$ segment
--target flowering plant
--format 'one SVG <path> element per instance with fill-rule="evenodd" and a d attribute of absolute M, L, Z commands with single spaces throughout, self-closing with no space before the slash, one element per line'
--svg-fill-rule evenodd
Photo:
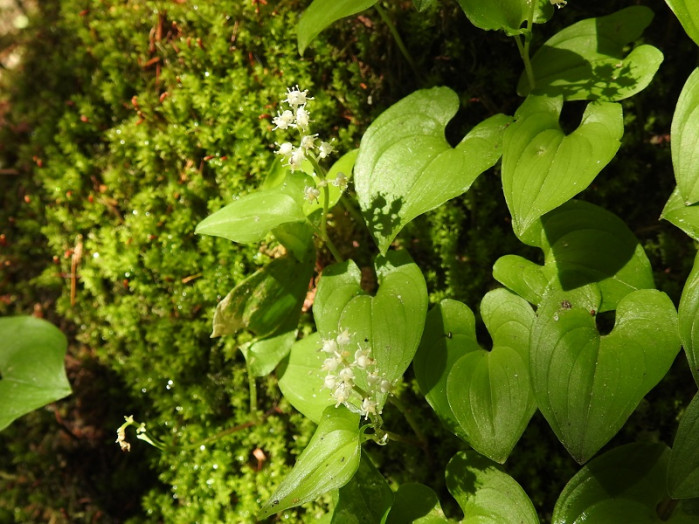
<path fill-rule="evenodd" d="M 436 495 L 424 485 L 402 485 L 395 494 L 362 450 L 370 441 L 381 446 L 403 438 L 384 426 L 383 409 L 389 401 L 402 411 L 421 442 L 421 429 L 394 394 L 410 365 L 424 397 L 441 421 L 471 448 L 456 455 L 446 468 L 447 487 L 465 513 L 505 522 L 539 522 L 534 506 L 518 483 L 495 464 L 504 464 L 537 409 L 560 441 L 579 464 L 587 463 L 619 431 L 641 400 L 666 374 L 683 344 L 696 378 L 697 265 L 690 276 L 678 313 L 668 295 L 655 289 L 650 262 L 630 229 L 612 212 L 573 198 L 591 184 L 620 148 L 625 125 L 620 102 L 647 87 L 664 58 L 655 46 L 634 44 L 653 17 L 648 7 L 632 6 L 604 17 L 579 21 L 554 35 L 530 57 L 534 24 L 544 24 L 564 2 L 521 0 L 493 3 L 458 0 L 469 21 L 483 30 L 500 30 L 514 38 L 525 66 L 516 91 L 525 98 L 513 116 L 496 113 L 477 125 L 453 147 L 445 138 L 445 127 L 459 108 L 459 95 L 444 87 L 418 90 L 385 111 L 368 127 L 359 147 L 325 168 L 334 146 L 311 131 L 311 97 L 298 86 L 289 88 L 272 123 L 279 133 L 297 133 L 298 140 L 280 139 L 276 144 L 277 159 L 259 191 L 241 197 L 199 224 L 196 231 L 244 243 L 259 242 L 271 235 L 285 248 L 285 253 L 238 285 L 218 306 L 214 318 L 214 337 L 248 330 L 254 337 L 242 347 L 251 378 L 278 370 L 280 390 L 293 406 L 319 426 L 290 474 L 258 514 L 261 519 L 339 488 L 336 518 L 348 513 L 377 523 L 409 515 L 447 522 Z M 480 315 L 494 343 L 490 350 L 482 349 L 476 337 L 474 312 L 464 304 L 447 298 L 428 311 L 428 290 L 423 275 L 406 250 L 391 249 L 406 224 L 467 191 L 476 178 L 501 160 L 503 191 L 517 239 L 543 252 L 543 266 L 513 254 L 498 259 L 492 276 L 504 286 L 482 297 Z M 591 460 L 565 488 L 554 510 L 554 522 L 573 522 L 583 517 L 602 523 L 621 513 L 650 512 L 652 523 L 673 515 L 673 522 L 690 522 L 693 509 L 676 501 L 699 496 L 694 482 L 699 466 L 691 433 L 699 408 L 695 397 L 680 426 L 674 447 L 638 443 L 615 449 Z M 327 230 L 333 207 L 354 195 L 361 213 L 355 213 L 374 238 L 378 252 L 374 264 L 378 285 L 374 294 L 362 284 L 362 270 L 336 247 Z M 699 172 L 686 166 L 687 151 L 672 152 L 679 185 L 662 214 L 697 240 L 696 191 Z M 299 23 L 299 46 L 302 51 L 319 31 L 336 19 L 357 12 L 357 4 L 346 1 L 315 0 Z M 681 96 L 672 130 L 679 142 L 699 129 L 695 115 L 699 90 L 695 71 Z M 319 250 L 327 249 L 337 262 L 322 269 L 312 304 L 316 332 L 297 340 L 297 327 Z M 564 104 L 571 101 L 587 101 L 579 127 L 564 133 L 559 121 Z M 598 325 L 600 315 L 612 312 L 616 315 L 613 329 L 607 334 Z M 381 493 L 364 506 L 357 496 L 369 484 Z M 622 498 L 595 483 L 624 486 Z M 494 500 L 487 496 L 489 489 L 508 495 Z M 639 476 L 646 489 L 626 485 Z M 620 467 L 633 473 L 619 478 Z"/>

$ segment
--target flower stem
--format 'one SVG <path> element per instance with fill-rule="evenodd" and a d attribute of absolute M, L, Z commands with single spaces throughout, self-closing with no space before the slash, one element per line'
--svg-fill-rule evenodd
<path fill-rule="evenodd" d="M 322 189 L 323 208 L 320 225 L 320 237 L 326 245 L 335 259 L 338 263 L 343 261 L 343 258 L 327 234 L 327 219 L 329 208 L 329 189 L 327 183 L 327 173 L 323 167 L 311 156 L 306 157 L 311 163 L 317 175 L 321 181 L 325 182 Z"/>
<path fill-rule="evenodd" d="M 403 415 L 413 431 L 417 437 L 422 447 L 427 447 L 427 440 L 413 416 L 409 408 L 406 407 L 398 397 L 394 396 L 390 396 L 389 400 Z"/>
<path fill-rule="evenodd" d="M 250 405 L 250 413 L 253 421 L 257 421 L 257 413 L 258 409 L 257 404 L 257 395 L 256 382 L 255 377 L 252 371 L 250 364 L 247 364 L 247 371 L 249 387 Z"/>
<path fill-rule="evenodd" d="M 529 56 L 529 52 L 530 38 L 524 37 L 524 43 L 522 43 L 520 35 L 514 37 L 521 57 L 524 63 L 525 70 L 527 78 L 529 85 L 529 90 L 532 91 L 535 86 L 535 81 L 534 74 Z"/>
<path fill-rule="evenodd" d="M 390 19 L 385 11 L 378 2 L 374 6 L 382 20 L 386 24 L 394 39 L 399 50 L 406 60 L 413 72 L 416 78 L 422 83 L 422 77 L 412 57 L 406 47 L 395 26 Z"/>

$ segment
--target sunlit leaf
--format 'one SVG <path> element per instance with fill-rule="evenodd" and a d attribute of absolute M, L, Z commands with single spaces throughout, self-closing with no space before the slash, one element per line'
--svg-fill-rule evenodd
<path fill-rule="evenodd" d="M 567 136 L 558 122 L 563 102 L 561 98 L 529 96 L 516 112 L 516 121 L 505 130 L 503 142 L 502 181 L 505 198 L 513 220 L 513 230 L 520 239 L 528 243 L 536 242 L 529 230 L 541 216 L 565 203 L 587 187 L 617 152 L 623 132 L 623 118 L 620 104 L 605 102 L 595 102 L 588 104 L 578 128 Z"/>
<path fill-rule="evenodd" d="M 339 498 L 333 513 L 331 524 L 359 524 L 383 522 L 384 517 L 393 503 L 394 495 L 384 478 L 365 453 L 361 458 L 357 472 L 349 482 L 339 490 Z"/>
<path fill-rule="evenodd" d="M 662 211 L 661 218 L 666 220 L 682 230 L 694 240 L 699 242 L 699 204 L 686 206 L 682 197 L 679 188 L 675 188 Z"/>
<path fill-rule="evenodd" d="M 467 191 L 477 176 L 495 164 L 500 156 L 502 132 L 512 118 L 504 115 L 495 115 L 477 125 L 453 149 L 445 137 L 445 127 L 459 109 L 459 97 L 449 88 L 437 87 L 414 92 L 385 111 L 371 124 L 362 139 L 355 167 L 355 187 L 364 218 L 382 254 L 386 253 L 391 243 L 405 225 L 418 216 Z"/>
<path fill-rule="evenodd" d="M 71 394 L 71 389 L 67 379 L 64 364 L 67 342 L 60 330 L 48 322 L 34 317 L 21 316 L 0 318 L 0 395 L 0 431 L 16 419 L 27 413 Z"/>
<path fill-rule="evenodd" d="M 292 470 L 284 479 L 275 493 L 259 512 L 258 518 L 263 519 L 286 509 L 312 501 L 324 493 L 343 486 L 353 477 L 359 465 L 361 453 L 361 444 L 359 422 L 359 415 L 352 413 L 343 407 L 336 408 L 331 406 L 326 409 L 310 442 L 298 458 Z"/>
<path fill-rule="evenodd" d="M 481 0 L 458 0 L 459 4 L 472 24 L 484 30 L 502 30 L 510 36 L 524 33 L 528 31 L 523 25 L 529 18 L 531 11 L 530 0 L 502 0 L 485 2 Z M 544 23 L 552 16 L 553 6 L 549 0 L 537 0 L 534 12 L 533 23 Z"/>
<path fill-rule="evenodd" d="M 693 375 L 695 381 L 699 386 L 699 252 L 695 258 L 694 265 L 691 272 L 686 281 L 682 294 L 678 310 L 679 335 L 686 354 L 690 369 Z"/>
<path fill-rule="evenodd" d="M 538 524 L 539 520 L 531 500 L 516 481 L 490 461 L 472 451 L 460 452 L 451 459 L 446 469 L 446 482 L 448 490 L 456 500 L 464 513 L 462 524 L 477 524 L 489 522 L 528 524 Z"/>
<path fill-rule="evenodd" d="M 669 7 L 675 14 L 689 37 L 699 46 L 699 10 L 697 0 L 665 0 Z"/>
<path fill-rule="evenodd" d="M 648 86 L 663 60 L 663 54 L 656 48 L 650 45 L 639 45 L 628 52 L 628 45 L 638 39 L 653 17 L 653 12 L 645 6 L 631 6 L 609 15 L 580 21 L 560 31 L 546 42 L 532 57 L 532 65 L 535 81 L 534 93 L 551 97 L 562 96 L 567 100 L 597 100 L 618 101 L 632 96 Z M 520 95 L 527 96 L 530 92 L 529 80 L 524 73 L 520 78 L 517 89 Z"/>
<path fill-rule="evenodd" d="M 672 122 L 671 133 L 671 145 L 673 166 L 678 187 L 684 203 L 690 205 L 699 202 L 699 68 L 696 68 L 687 80 L 678 99 Z M 695 7 L 699 12 L 699 2 Z"/>
<path fill-rule="evenodd" d="M 376 4 L 377 0 L 314 0 L 311 4 L 304 12 L 297 26 L 297 36 L 299 53 L 303 55 L 310 42 L 322 31 L 336 21 L 342 18 L 350 16 L 369 8 Z"/>

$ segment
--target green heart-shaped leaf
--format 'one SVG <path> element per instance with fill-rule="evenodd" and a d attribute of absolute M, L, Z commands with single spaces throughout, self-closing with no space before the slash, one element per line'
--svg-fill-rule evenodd
<path fill-rule="evenodd" d="M 529 378 L 529 342 L 530 332 L 535 316 L 529 304 L 523 299 L 503 289 L 497 289 L 486 294 L 481 304 L 481 314 L 493 341 L 493 349 L 489 351 L 480 350 L 469 352 L 456 361 L 447 377 L 446 392 L 450 408 L 472 447 L 480 453 L 499 463 L 505 462 L 527 425 L 536 408 Z"/>
<path fill-rule="evenodd" d="M 685 205 L 690 205 L 699 202 L 699 68 L 696 68 L 686 81 L 677 103 L 671 126 L 671 146 L 673 166 L 677 185 Z"/>
<path fill-rule="evenodd" d="M 524 22 L 528 21 L 532 9 L 530 0 L 504 0 L 483 2 L 482 0 L 458 0 L 459 4 L 472 24 L 484 30 L 502 30 L 509 36 L 517 35 L 531 30 L 523 27 Z M 549 0 L 537 0 L 533 19 L 533 23 L 544 23 L 552 16 L 553 6 Z"/>
<path fill-rule="evenodd" d="M 387 516 L 385 524 L 401 524 L 409 522 L 415 524 L 440 524 L 448 522 L 441 507 L 437 494 L 430 488 L 423 484 L 410 482 L 410 483 L 401 484 L 395 495 L 395 500 Z"/>
<path fill-rule="evenodd" d="M 690 369 L 695 381 L 699 386 L 699 252 L 695 258 L 694 264 L 691 272 L 686 281 L 682 294 L 678 310 L 679 335 L 687 357 Z"/>
<path fill-rule="evenodd" d="M 655 290 L 639 290 L 626 295 L 618 304 L 614 329 L 608 335 L 600 336 L 595 323 L 595 312 L 599 310 L 601 298 L 595 285 L 589 285 L 570 292 L 551 288 L 538 311 L 531 338 L 531 369 L 532 384 L 539 408 L 564 446 L 579 463 L 587 461 L 618 431 L 642 399 L 662 378 L 669 369 L 679 349 L 676 314 L 672 301 L 665 294 Z"/>
<path fill-rule="evenodd" d="M 494 464 L 473 451 L 460 452 L 451 459 L 446 469 L 446 482 L 448 490 L 456 500 L 465 515 L 462 524 L 475 524 L 488 522 L 530 524 L 538 524 L 539 520 L 532 502 L 518 483 Z"/>
<path fill-rule="evenodd" d="M 689 205 L 685 204 L 679 189 L 676 187 L 666 204 L 660 217 L 668 221 L 683 231 L 696 241 L 699 241 L 699 204 Z"/>
<path fill-rule="evenodd" d="M 413 362 L 413 368 L 420 388 L 430 406 L 450 430 L 467 441 L 466 434 L 461 428 L 449 405 L 447 398 L 447 378 L 455 362 L 465 354 L 481 349 L 476 338 L 475 318 L 470 308 L 461 302 L 449 299 L 445 299 L 431 309 L 427 316 L 421 342 Z"/>
<path fill-rule="evenodd" d="M 699 46 L 699 9 L 697 9 L 696 0 L 665 0 L 667 4 L 677 17 L 689 37 Z"/>
<path fill-rule="evenodd" d="M 34 317 L 23 316 L 0 318 L 0 338 L 2 342 L 0 349 L 0 431 L 16 419 L 27 413 L 71 394 L 71 389 L 66 376 L 64 365 L 67 343 L 65 336 L 54 326 L 48 322 Z"/>
<path fill-rule="evenodd" d="M 310 42 L 322 31 L 336 21 L 342 18 L 350 16 L 369 8 L 376 4 L 378 0 L 313 0 L 310 6 L 305 10 L 298 23 L 297 28 L 297 36 L 299 53 L 303 55 Z"/>
<path fill-rule="evenodd" d="M 552 520 L 553 524 L 568 524 L 576 522 L 605 523 L 630 522 L 639 523 L 661 523 L 655 511 L 658 503 L 665 497 L 665 474 L 670 450 L 664 444 L 654 443 L 634 443 L 615 448 L 593 460 L 582 468 L 568 483 L 563 490 L 555 506 Z"/>
<path fill-rule="evenodd" d="M 298 458 L 292 470 L 282 482 L 275 493 L 259 512 L 258 518 L 263 519 L 281 511 L 314 500 L 324 493 L 342 486 L 352 478 L 359 465 L 361 453 L 361 440 L 359 424 L 359 416 L 342 407 L 337 408 L 330 406 L 324 412 L 322 418 L 310 442 Z"/>
<path fill-rule="evenodd" d="M 668 484 L 668 491 L 673 498 L 678 499 L 699 498 L 699 393 L 697 393 L 690 403 L 682 416 L 672 448 L 667 474 Z"/>
<path fill-rule="evenodd" d="M 324 387 L 324 379 L 327 373 L 321 370 L 326 354 L 319 351 L 322 345 L 319 333 L 313 334 L 294 343 L 290 351 L 288 361 L 281 365 L 279 371 L 279 387 L 285 399 L 289 401 L 292 406 L 315 423 L 319 423 L 325 408 L 336 403 L 332 400 L 329 390 Z"/>
<path fill-rule="evenodd" d="M 390 252 L 387 256 L 376 258 L 376 268 L 379 286 L 375 296 L 364 295 L 360 286 L 361 273 L 354 263 L 341 263 L 326 269 L 319 283 L 314 314 L 318 330 L 324 340 L 335 338 L 337 334 L 347 331 L 350 338 L 348 348 L 371 348 L 371 356 L 376 362 L 376 370 L 382 378 L 392 383 L 402 376 L 409 365 L 417 349 L 423 329 L 427 307 L 427 289 L 422 273 L 405 252 Z M 365 373 L 357 370 L 357 384 L 365 390 L 367 386 Z"/>
<path fill-rule="evenodd" d="M 597 283 L 603 296 L 599 312 L 614 310 L 618 303 L 626 294 L 639 289 L 649 289 L 654 287 L 652 268 L 643 248 L 625 223 L 615 215 L 593 204 L 572 200 L 541 218 L 541 228 L 532 228 L 530 232 L 538 232 L 536 242 L 531 243 L 543 249 L 545 260 L 543 267 L 515 255 L 507 255 L 496 261 L 493 270 L 494 278 L 532 303 L 538 305 L 549 282 L 554 278 L 561 288 L 568 290 L 590 283 Z"/>
<path fill-rule="evenodd" d="M 649 84 L 663 60 L 663 54 L 655 47 L 648 45 L 638 45 L 624 58 L 628 45 L 639 38 L 652 19 L 654 14 L 649 8 L 642 6 L 631 6 L 607 16 L 582 20 L 562 30 L 547 41 L 534 55 L 531 62 L 535 80 L 534 94 L 543 94 L 550 97 L 562 96 L 567 100 L 597 100 L 618 101 L 629 97 L 641 91 Z M 527 76 L 523 73 L 516 89 L 521 96 L 526 96 L 531 92 Z"/>
<path fill-rule="evenodd" d="M 505 130 L 503 142 L 502 181 L 506 201 L 513 219 L 513 228 L 516 235 L 525 242 L 532 243 L 531 236 L 527 237 L 526 233 L 542 215 L 558 207 L 586 188 L 617 152 L 623 132 L 623 116 L 620 104 L 605 102 L 595 102 L 588 104 L 579 127 L 566 137 L 558 122 L 563 103 L 561 98 L 529 96 L 516 112 L 516 121 Z"/>
<path fill-rule="evenodd" d="M 444 137 L 445 127 L 459 109 L 459 97 L 449 88 L 438 87 L 417 91 L 390 107 L 374 121 L 363 136 L 355 168 L 355 189 L 366 222 L 382 254 L 386 253 L 392 241 L 406 224 L 418 216 L 467 191 L 477 176 L 495 164 L 499 158 L 502 132 L 512 118 L 504 115 L 495 115 L 473 128 L 455 148 L 451 147 Z"/>
<path fill-rule="evenodd" d="M 359 524 L 381 522 L 393 503 L 394 495 L 384 478 L 367 456 L 363 455 L 356 473 L 352 479 L 339 490 L 339 498 L 332 515 L 331 524 Z"/>

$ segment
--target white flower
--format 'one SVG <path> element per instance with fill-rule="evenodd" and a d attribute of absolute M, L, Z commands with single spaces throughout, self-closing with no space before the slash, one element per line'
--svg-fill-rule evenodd
<path fill-rule="evenodd" d="M 337 353 L 338 349 L 338 346 L 336 341 L 332 339 L 328 340 L 323 340 L 323 345 L 321 349 L 324 352 L 331 354 Z"/>
<path fill-rule="evenodd" d="M 372 372 L 372 373 L 367 374 L 367 380 L 368 384 L 372 389 L 377 385 L 379 384 L 380 380 L 381 380 L 379 376 L 376 372 Z"/>
<path fill-rule="evenodd" d="M 361 406 L 360 413 L 363 417 L 368 419 L 369 414 L 377 415 L 377 402 L 369 398 L 363 398 Z"/>
<path fill-rule="evenodd" d="M 287 88 L 286 98 L 283 100 L 293 107 L 297 107 L 305 104 L 308 100 L 312 100 L 313 98 L 307 96 L 308 90 L 301 90 L 297 84 L 294 88 Z"/>
<path fill-rule="evenodd" d="M 334 148 L 331 143 L 323 141 L 322 141 L 319 147 L 319 158 L 323 159 L 330 155 L 334 150 Z"/>
<path fill-rule="evenodd" d="M 343 190 L 347 187 L 348 183 L 346 175 L 344 174 L 345 173 L 339 172 L 335 179 L 331 181 L 332 185 L 333 185 Z"/>
<path fill-rule="evenodd" d="M 275 125 L 275 129 L 280 129 L 285 130 L 294 125 L 294 113 L 290 110 L 286 110 L 272 119 Z"/>
<path fill-rule="evenodd" d="M 352 386 L 345 382 L 340 382 L 335 389 L 332 394 L 333 399 L 337 401 L 335 407 L 337 407 L 341 404 L 345 403 L 350 397 L 352 390 Z"/>
<path fill-rule="evenodd" d="M 308 111 L 303 106 L 296 109 L 296 122 L 298 126 L 302 129 L 307 129 L 309 125 L 310 119 L 310 115 Z"/>
<path fill-rule="evenodd" d="M 294 149 L 293 145 L 289 142 L 285 142 L 281 144 L 275 144 L 278 146 L 278 150 L 275 153 L 283 156 L 287 158 L 289 158 L 293 152 L 295 150 Z"/>
<path fill-rule="evenodd" d="M 355 352 L 354 359 L 354 365 L 361 369 L 368 369 L 366 368 L 375 362 L 370 358 L 370 350 L 364 350 L 360 348 Z"/>
<path fill-rule="evenodd" d="M 301 168 L 302 163 L 305 159 L 305 151 L 301 148 L 297 148 L 288 156 L 288 164 L 290 168 L 294 171 Z"/>
<path fill-rule="evenodd" d="M 389 393 L 392 387 L 391 383 L 387 380 L 386 381 L 385 379 L 381 381 L 380 386 L 380 391 L 383 393 Z"/>
<path fill-rule="evenodd" d="M 349 367 L 344 367 L 339 373 L 339 377 L 342 381 L 351 385 L 355 377 L 354 374 L 353 370 Z"/>
<path fill-rule="evenodd" d="M 319 191 L 316 187 L 310 186 L 305 186 L 304 191 L 304 198 L 308 201 L 310 202 L 317 201 L 320 195 L 320 189 Z"/>
<path fill-rule="evenodd" d="M 331 390 L 334 390 L 338 384 L 337 379 L 337 377 L 333 375 L 327 375 L 324 379 L 324 387 Z"/>
<path fill-rule="evenodd" d="M 301 148 L 307 151 L 313 149 L 315 145 L 315 140 L 317 135 L 305 135 L 301 138 L 300 147 Z"/>
<path fill-rule="evenodd" d="M 324 371 L 331 372 L 337 369 L 341 362 L 340 358 L 334 357 L 326 358 L 321 368 Z"/>
<path fill-rule="evenodd" d="M 350 343 L 350 337 L 348 329 L 345 329 L 344 331 L 339 334 L 336 338 L 337 342 L 340 346 L 346 345 Z"/>

